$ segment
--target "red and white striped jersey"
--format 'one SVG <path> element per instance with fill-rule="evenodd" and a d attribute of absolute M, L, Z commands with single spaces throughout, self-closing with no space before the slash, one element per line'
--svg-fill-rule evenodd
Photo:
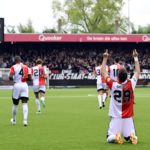
<path fill-rule="evenodd" d="M 97 84 L 106 83 L 105 80 L 101 74 L 101 64 L 100 66 L 96 66 L 94 72 L 95 76 L 96 74 Z M 106 70 L 108 71 L 108 66 L 106 66 Z"/>
<path fill-rule="evenodd" d="M 45 69 L 47 68 L 41 65 L 37 65 L 37 66 L 32 67 L 31 72 L 32 73 L 33 85 L 45 85 L 46 84 L 44 75 L 48 74 L 47 70 Z"/>
<path fill-rule="evenodd" d="M 27 66 L 22 63 L 18 63 L 14 65 L 10 68 L 10 72 L 9 73 L 13 75 L 13 80 L 15 83 L 26 82 L 28 78 L 28 75 L 31 74 L 30 69 L 27 67 L 29 66 Z"/>
<path fill-rule="evenodd" d="M 123 67 L 118 63 L 116 64 L 112 64 L 114 65 L 109 66 L 108 70 L 110 78 L 114 80 L 115 81 L 117 81 L 118 77 L 118 74 L 119 70 Z"/>
<path fill-rule="evenodd" d="M 118 117 L 125 118 L 132 117 L 134 114 L 133 110 L 134 98 L 134 89 L 136 85 L 137 81 L 137 80 L 133 75 L 132 79 L 128 79 L 123 83 L 121 83 L 114 81 L 108 76 L 106 79 L 106 83 L 111 91 L 110 90 L 111 96 L 111 97 L 109 109 L 109 116 L 114 117 Z"/>

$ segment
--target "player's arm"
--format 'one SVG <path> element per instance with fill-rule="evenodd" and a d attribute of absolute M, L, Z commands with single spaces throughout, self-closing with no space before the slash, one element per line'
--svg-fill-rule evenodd
<path fill-rule="evenodd" d="M 32 81 L 32 75 L 33 69 L 28 68 L 28 76 L 27 80 L 30 81 Z"/>
<path fill-rule="evenodd" d="M 102 75 L 104 78 L 105 80 L 107 78 L 108 74 L 107 69 L 106 71 L 106 66 L 109 54 L 108 55 L 108 50 L 105 50 L 107 51 L 103 54 L 103 58 L 101 71 Z"/>
<path fill-rule="evenodd" d="M 10 73 L 9 76 L 9 80 L 11 80 L 12 82 L 13 78 L 13 74 Z"/>
<path fill-rule="evenodd" d="M 47 79 L 48 78 L 48 74 L 44 74 L 44 78 Z"/>
<path fill-rule="evenodd" d="M 140 66 L 138 58 L 138 54 L 136 50 L 137 49 L 133 50 L 133 54 L 135 65 L 135 71 L 134 76 L 137 80 L 139 78 L 140 72 Z"/>
<path fill-rule="evenodd" d="M 47 79 L 48 77 L 48 72 L 45 66 L 44 69 L 44 78 Z"/>
<path fill-rule="evenodd" d="M 28 79 L 26 80 L 31 81 L 32 81 L 32 75 L 30 74 L 28 74 Z"/>
<path fill-rule="evenodd" d="M 108 66 L 108 73 L 110 76 L 111 67 L 112 66 Z"/>
<path fill-rule="evenodd" d="M 94 67 L 93 72 L 94 77 L 98 76 L 96 75 L 96 71 Z"/>
<path fill-rule="evenodd" d="M 9 80 L 11 80 L 12 82 L 14 73 L 14 67 L 11 67 L 10 69 L 9 76 Z"/>

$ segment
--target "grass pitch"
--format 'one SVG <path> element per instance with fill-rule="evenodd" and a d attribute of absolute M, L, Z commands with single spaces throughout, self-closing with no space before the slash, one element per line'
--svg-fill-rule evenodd
<path fill-rule="evenodd" d="M 95 88 L 80 88 L 76 89 L 53 89 L 47 90 L 46 97 L 46 108 L 42 108 L 42 114 L 36 114 L 36 106 L 33 93 L 34 92 L 30 91 L 29 112 L 28 126 L 24 128 L 22 121 L 22 107 L 20 103 L 17 115 L 17 124 L 13 126 L 10 124 L 11 112 L 12 101 L 11 100 L 11 90 L 1 90 L 0 93 L 0 149 L 3 150 L 121 150 L 149 150 L 150 144 L 150 119 L 149 115 L 150 111 L 150 89 L 146 88 L 139 88 L 135 89 L 136 104 L 134 105 L 135 109 L 135 124 L 139 140 L 139 143 L 136 145 L 132 145 L 128 143 L 121 145 L 110 144 L 106 143 L 106 136 L 108 125 L 109 120 L 108 113 L 109 99 L 108 98 L 106 106 L 103 110 L 98 109 L 97 93 Z"/>

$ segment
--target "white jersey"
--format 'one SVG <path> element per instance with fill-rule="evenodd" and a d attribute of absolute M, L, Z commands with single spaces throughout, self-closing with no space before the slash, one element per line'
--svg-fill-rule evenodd
<path fill-rule="evenodd" d="M 95 73 L 97 81 L 97 84 L 106 83 L 105 80 L 101 74 L 101 65 L 96 67 L 95 68 L 94 73 Z M 106 69 L 108 72 L 108 67 Z"/>
<path fill-rule="evenodd" d="M 46 84 L 45 80 L 44 75 L 48 74 L 46 67 L 45 67 L 41 65 L 36 65 L 38 66 L 34 66 L 31 71 L 32 73 L 33 85 L 45 85 Z"/>
<path fill-rule="evenodd" d="M 109 76 L 106 78 L 106 82 L 111 91 L 111 97 L 109 109 L 109 116 L 114 117 L 124 118 L 128 118 L 133 116 L 133 112 L 134 96 L 134 92 L 133 92 L 137 82 L 137 80 L 133 75 L 133 78 L 132 79 L 128 79 L 123 83 L 122 84 L 118 82 L 113 81 Z"/>
<path fill-rule="evenodd" d="M 10 68 L 10 74 L 13 74 L 13 80 L 15 83 L 19 83 L 26 82 L 27 79 L 29 74 L 31 74 L 31 72 L 29 68 L 25 65 L 21 63 L 18 63 L 14 65 Z"/>
<path fill-rule="evenodd" d="M 119 70 L 123 67 L 118 63 L 116 64 L 114 64 L 109 67 L 109 70 L 108 68 L 110 78 L 114 80 L 115 81 L 119 80 L 118 79 L 118 74 Z"/>
<path fill-rule="evenodd" d="M 10 74 L 14 75 L 13 76 L 13 79 L 14 83 L 13 90 L 12 98 L 14 99 L 18 99 L 22 97 L 26 97 L 27 98 L 29 97 L 28 86 L 26 82 L 28 78 L 28 75 L 32 74 L 31 73 L 29 68 L 25 65 L 21 63 L 18 63 L 14 65 L 10 68 Z"/>

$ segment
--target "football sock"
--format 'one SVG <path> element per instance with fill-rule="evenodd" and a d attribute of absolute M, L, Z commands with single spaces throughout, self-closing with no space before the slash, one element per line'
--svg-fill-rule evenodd
<path fill-rule="evenodd" d="M 103 102 L 105 102 L 107 97 L 107 94 L 105 93 L 103 93 Z"/>
<path fill-rule="evenodd" d="M 43 101 L 45 100 L 45 97 L 42 97 L 40 98 L 42 102 Z"/>
<path fill-rule="evenodd" d="M 46 103 L 45 105 L 45 97 L 42 97 L 40 98 L 42 106 L 45 107 Z"/>
<path fill-rule="evenodd" d="M 98 102 L 99 108 L 102 108 L 102 103 L 103 99 L 102 95 L 98 95 Z"/>
<path fill-rule="evenodd" d="M 23 117 L 24 121 L 27 121 L 28 115 L 28 107 L 27 103 L 23 103 L 22 105 L 23 109 Z"/>
<path fill-rule="evenodd" d="M 39 99 L 34 100 L 36 101 L 37 111 L 40 112 L 40 103 Z"/>
<path fill-rule="evenodd" d="M 16 117 L 18 105 L 13 105 L 12 108 L 12 116 L 14 121 L 16 121 Z"/>

